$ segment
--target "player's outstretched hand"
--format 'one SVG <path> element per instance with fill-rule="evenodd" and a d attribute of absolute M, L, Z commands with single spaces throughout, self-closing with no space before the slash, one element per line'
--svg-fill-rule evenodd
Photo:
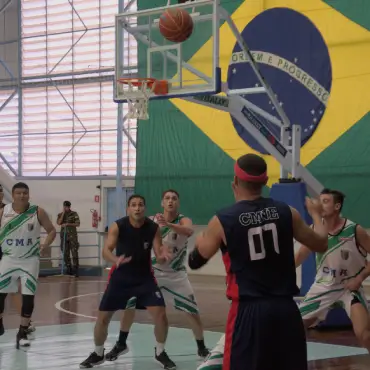
<path fill-rule="evenodd" d="M 117 267 L 118 267 L 123 264 L 125 264 L 131 261 L 132 257 L 125 257 L 125 255 L 123 255 L 119 257 L 116 263 Z"/>
<path fill-rule="evenodd" d="M 159 213 L 157 215 L 156 213 L 156 218 L 157 222 L 160 227 L 164 227 L 167 226 L 167 223 L 165 219 L 163 214 Z"/>
<path fill-rule="evenodd" d="M 308 213 L 309 213 L 311 217 L 316 216 L 321 216 L 322 214 L 322 205 L 320 201 L 320 200 L 312 198 L 306 197 L 306 201 L 305 201 Z"/>

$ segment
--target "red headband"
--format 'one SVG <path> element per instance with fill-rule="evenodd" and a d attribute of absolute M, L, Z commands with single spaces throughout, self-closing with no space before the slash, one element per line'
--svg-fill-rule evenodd
<path fill-rule="evenodd" d="M 263 183 L 267 181 L 268 179 L 267 173 L 265 172 L 260 175 L 256 176 L 252 175 L 249 174 L 239 167 L 238 163 L 236 162 L 235 161 L 234 170 L 235 176 L 239 178 L 240 180 L 248 182 Z"/>

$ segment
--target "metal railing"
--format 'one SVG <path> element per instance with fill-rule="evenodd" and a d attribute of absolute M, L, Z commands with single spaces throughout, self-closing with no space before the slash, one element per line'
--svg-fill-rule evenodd
<path fill-rule="evenodd" d="M 78 237 L 79 241 L 83 240 L 84 236 L 88 235 L 95 236 L 96 243 L 84 243 L 79 242 L 79 266 L 84 265 L 80 261 L 86 260 L 97 259 L 97 265 L 89 265 L 89 267 L 104 267 L 102 264 L 102 240 L 103 234 L 98 232 L 99 231 L 78 231 Z M 60 274 L 64 276 L 65 270 L 65 259 L 64 259 L 66 240 L 66 231 L 63 236 L 62 236 L 60 231 L 57 231 L 57 235 L 53 243 L 50 247 L 50 256 L 47 257 L 41 256 L 40 259 L 41 262 L 51 262 L 50 268 L 54 269 L 60 268 Z M 96 248 L 97 253 L 91 256 L 81 256 L 81 248 Z M 55 248 L 59 248 L 58 249 L 57 257 L 53 252 Z M 47 235 L 44 231 L 40 234 L 42 238 Z M 56 266 L 53 265 L 53 261 L 59 261 L 58 265 Z M 44 268 L 39 271 L 44 271 L 50 269 L 48 268 Z"/>

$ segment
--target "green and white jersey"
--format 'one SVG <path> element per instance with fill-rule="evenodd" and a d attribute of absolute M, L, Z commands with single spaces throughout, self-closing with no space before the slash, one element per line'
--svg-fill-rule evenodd
<path fill-rule="evenodd" d="M 346 219 L 345 223 L 341 231 L 337 235 L 328 235 L 328 250 L 324 253 L 316 253 L 316 262 L 317 270 L 315 282 L 318 284 L 333 287 L 337 286 L 342 288 L 344 283 L 350 278 L 357 276 L 366 266 L 366 257 L 367 253 L 356 243 L 356 229 L 357 225 L 350 220 Z"/>
<path fill-rule="evenodd" d="M 38 206 L 34 205 L 30 205 L 26 211 L 20 214 L 16 213 L 13 209 L 12 204 L 9 204 L 4 207 L 1 220 L 0 235 L 0 243 L 4 258 L 5 256 L 22 259 L 39 258 L 40 235 L 41 227 L 37 216 Z"/>
<path fill-rule="evenodd" d="M 154 269 L 159 271 L 166 272 L 171 272 L 186 271 L 186 265 L 185 265 L 187 253 L 188 237 L 184 235 L 180 235 L 174 232 L 171 228 L 167 227 L 161 227 L 161 232 L 163 244 L 169 247 L 172 253 L 172 259 L 164 264 L 158 264 L 154 255 L 154 252 L 152 252 L 152 264 Z M 176 219 L 170 222 L 174 224 L 179 224 L 181 219 L 186 216 L 179 214 Z M 156 217 L 151 218 L 156 222 Z"/>

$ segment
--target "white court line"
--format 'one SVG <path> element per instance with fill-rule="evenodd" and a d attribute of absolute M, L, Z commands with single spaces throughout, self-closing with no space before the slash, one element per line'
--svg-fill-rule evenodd
<path fill-rule="evenodd" d="M 81 295 L 74 296 L 68 297 L 57 302 L 54 305 L 56 309 L 62 312 L 79 317 L 87 318 L 96 320 L 98 317 L 86 315 L 79 313 L 67 310 L 62 307 L 62 304 L 71 300 L 80 298 L 88 296 L 97 295 L 105 292 L 92 292 L 94 293 L 89 293 Z M 225 291 L 226 289 L 225 287 L 209 286 L 202 284 L 193 283 L 192 286 L 202 290 L 221 291 Z M 40 284 L 69 284 L 73 281 L 77 280 L 72 280 L 70 281 L 66 281 L 60 282 L 56 281 L 48 282 L 43 282 Z M 106 283 L 106 281 L 102 280 L 96 281 L 92 280 L 90 281 L 78 281 L 80 283 Z"/>
<path fill-rule="evenodd" d="M 96 320 L 98 318 L 96 317 L 90 316 L 67 310 L 61 307 L 61 305 L 65 302 L 75 299 L 88 296 L 96 295 L 104 293 L 105 292 L 93 292 L 95 293 L 90 293 L 74 296 L 65 298 L 55 303 L 55 308 L 60 311 L 72 315 Z"/>
<path fill-rule="evenodd" d="M 59 281 L 55 280 L 51 281 L 42 281 L 38 280 L 38 281 L 40 285 L 58 284 L 69 284 L 72 282 L 85 283 L 102 283 L 107 284 L 107 281 L 103 280 L 93 281 L 95 280 L 88 281 L 90 280 L 84 280 L 72 279 L 68 281 Z"/>

